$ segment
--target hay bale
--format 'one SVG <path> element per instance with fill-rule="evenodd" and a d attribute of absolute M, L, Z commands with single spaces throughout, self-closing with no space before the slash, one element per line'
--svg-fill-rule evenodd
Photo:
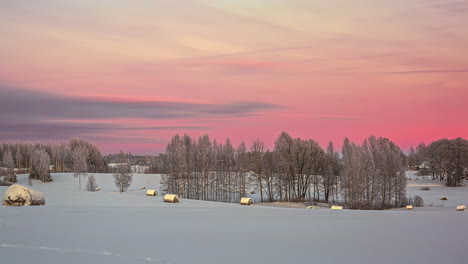
<path fill-rule="evenodd" d="M 179 203 L 179 199 L 177 195 L 171 194 L 166 194 L 164 197 L 164 202 L 167 203 Z"/>
<path fill-rule="evenodd" d="M 145 190 L 146 188 L 147 187 L 143 186 L 142 185 L 141 190 Z"/>
<path fill-rule="evenodd" d="M 443 196 L 443 198 L 442 196 L 440 200 L 447 200 L 447 197 Z"/>
<path fill-rule="evenodd" d="M 96 188 L 95 191 L 100 191 L 101 189 L 100 188 Z"/>
<path fill-rule="evenodd" d="M 146 196 L 157 196 L 157 194 L 158 194 L 156 190 L 147 190 L 146 192 Z"/>
<path fill-rule="evenodd" d="M 3 206 L 24 206 L 41 205 L 45 205 L 45 201 L 44 196 L 41 192 L 25 187 L 21 185 L 12 185 L 5 191 L 3 201 Z"/>
<path fill-rule="evenodd" d="M 467 211 L 467 207 L 464 205 L 459 205 L 461 206 L 457 206 L 456 210 L 459 211 Z"/>
<path fill-rule="evenodd" d="M 253 201 L 252 198 L 248 198 L 245 197 L 241 198 L 240 203 L 242 205 L 249 205 L 247 206 L 253 205 Z"/>
<path fill-rule="evenodd" d="M 343 206 L 339 206 L 333 205 L 331 207 L 332 210 L 342 210 L 343 208 Z"/>
<path fill-rule="evenodd" d="M 308 206 L 307 209 L 316 209 L 316 207 L 314 206 Z"/>
<path fill-rule="evenodd" d="M 413 206 L 411 205 L 407 205 L 406 208 L 406 210 L 412 210 L 413 208 Z"/>

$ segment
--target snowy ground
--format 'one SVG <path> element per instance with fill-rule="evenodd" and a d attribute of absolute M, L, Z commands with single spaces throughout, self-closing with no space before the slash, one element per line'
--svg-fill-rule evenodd
<path fill-rule="evenodd" d="M 78 192 L 78 181 L 69 174 L 55 174 L 53 183 L 43 184 L 35 181 L 33 188 L 43 191 L 46 197 L 46 206 L 26 207 L 0 207 L 0 263 L 214 263 L 392 263 L 468 263 L 468 256 L 464 253 L 468 240 L 468 212 L 455 212 L 455 205 L 468 203 L 468 189 L 464 187 L 453 189 L 440 186 L 431 186 L 431 191 L 419 191 L 420 187 L 411 184 L 436 184 L 431 181 L 409 181 L 409 195 L 420 194 L 428 205 L 432 202 L 435 207 L 417 208 L 413 211 L 393 210 L 383 211 L 313 210 L 259 206 L 250 207 L 231 204 L 196 201 L 182 199 L 180 204 L 164 204 L 161 197 L 147 197 L 140 187 L 158 188 L 159 175 L 135 175 L 130 193 L 116 193 L 111 175 L 95 174 L 98 185 L 102 190 L 96 193 Z M 20 176 L 20 184 L 26 184 L 26 176 Z M 450 200 L 444 202 L 439 200 L 443 194 Z M 8 187 L 0 187 L 0 197 Z M 436 207 L 440 203 L 445 207 Z"/>
<path fill-rule="evenodd" d="M 408 194 L 412 196 L 417 195 L 421 196 L 423 199 L 426 207 L 441 207 L 447 210 L 452 210 L 458 205 L 468 205 L 468 187 L 458 187 L 454 188 L 445 186 L 445 183 L 438 180 L 431 180 L 430 181 L 431 177 L 426 177 L 416 176 L 414 172 L 410 171 L 406 174 L 412 180 L 408 181 L 407 190 Z M 420 190 L 424 187 L 429 187 L 431 190 Z M 441 200 L 439 199 L 444 196 L 447 197 L 447 200 Z M 466 180 L 464 183 L 466 184 Z"/>

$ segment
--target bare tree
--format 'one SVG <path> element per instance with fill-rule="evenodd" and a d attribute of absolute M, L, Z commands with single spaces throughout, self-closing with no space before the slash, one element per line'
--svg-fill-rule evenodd
<path fill-rule="evenodd" d="M 253 143 L 251 149 L 251 165 L 254 173 L 254 177 L 257 184 L 260 192 L 261 202 L 264 202 L 263 193 L 264 190 L 263 183 L 264 165 L 263 167 L 262 161 L 264 153 L 264 144 L 260 139 L 256 139 Z"/>
<path fill-rule="evenodd" d="M 334 147 L 332 142 L 330 141 L 326 151 L 325 157 L 323 161 L 323 173 L 322 186 L 324 194 L 325 202 L 329 202 L 330 195 L 333 197 L 333 193 L 338 185 L 338 177 L 341 169 L 340 164 L 339 154 L 334 151 Z"/>
<path fill-rule="evenodd" d="M 74 177 L 78 177 L 79 179 L 79 191 L 81 191 L 81 175 L 85 175 L 87 171 L 87 162 L 88 152 L 87 148 L 83 147 L 84 146 L 79 146 L 74 149 L 72 153 Z"/>
<path fill-rule="evenodd" d="M 120 157 L 120 161 L 116 167 L 116 171 L 113 176 L 114 176 L 114 181 L 119 191 L 120 192 L 124 192 L 130 187 L 132 180 L 133 176 L 130 165 L 127 164 L 126 154 L 125 154 L 121 151 L 119 155 Z"/>

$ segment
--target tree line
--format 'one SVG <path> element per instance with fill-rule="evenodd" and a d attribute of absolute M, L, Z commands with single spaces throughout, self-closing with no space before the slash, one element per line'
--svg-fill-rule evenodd
<path fill-rule="evenodd" d="M 47 182 L 52 180 L 50 173 L 54 172 L 58 173 L 73 172 L 78 176 L 87 172 L 106 172 L 106 166 L 104 158 L 99 149 L 94 143 L 81 139 L 74 138 L 67 142 L 40 144 L 42 143 L 18 142 L 4 142 L 0 144 L 0 159 L 2 162 L 2 167 L 7 171 L 3 171 L 7 181 L 16 182 L 16 173 L 30 173 L 30 179 L 36 179 Z"/>
<path fill-rule="evenodd" d="M 457 138 L 455 139 L 441 139 L 433 142 L 428 145 L 422 143 L 415 149 L 411 147 L 408 157 L 408 165 L 413 168 L 418 169 L 420 175 L 431 175 L 434 180 L 446 181 L 447 186 L 454 187 L 458 186 L 462 183 L 462 179 L 468 174 L 468 140 L 461 138 Z"/>
<path fill-rule="evenodd" d="M 273 150 L 265 150 L 264 142 L 259 139 L 254 140 L 248 150 L 244 141 L 235 147 L 228 138 L 224 143 L 219 143 L 205 134 L 197 139 L 187 135 L 175 135 L 167 145 L 166 152 L 161 157 L 165 172 L 162 179 L 163 191 L 177 194 L 183 198 L 227 202 L 238 202 L 240 198 L 258 191 L 262 202 L 267 201 L 311 201 L 340 202 L 353 209 L 380 209 L 403 206 L 407 203 L 406 197 L 405 156 L 398 146 L 386 138 L 369 137 L 360 145 L 345 139 L 343 146 L 343 155 L 338 155 L 331 141 L 325 150 L 315 141 L 311 139 L 292 138 L 288 133 L 282 132 L 277 139 Z"/>

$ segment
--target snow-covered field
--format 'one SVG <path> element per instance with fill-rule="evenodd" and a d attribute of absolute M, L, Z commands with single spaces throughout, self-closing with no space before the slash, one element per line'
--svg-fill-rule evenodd
<path fill-rule="evenodd" d="M 468 187 L 454 188 L 435 186 L 438 182 L 418 180 L 409 182 L 408 191 L 410 195 L 420 194 L 424 199 L 427 206 L 432 202 L 434 207 L 416 208 L 412 211 L 397 210 L 375 211 L 328 210 L 324 209 L 313 210 L 259 206 L 250 207 L 233 204 L 206 202 L 182 199 L 179 204 L 164 204 L 161 197 L 147 197 L 141 186 L 159 189 L 159 175 L 135 175 L 130 192 L 116 193 L 111 174 L 94 174 L 101 191 L 93 193 L 78 190 L 78 181 L 70 174 L 53 174 L 54 182 L 45 184 L 34 181 L 33 187 L 45 193 L 46 206 L 24 207 L 0 207 L 0 263 L 212 263 L 404 263 L 468 263 L 468 257 L 464 251 L 468 243 L 468 212 L 456 212 L 454 206 L 468 203 Z M 421 185 L 433 184 L 430 191 L 420 191 Z M 19 176 L 20 184 L 27 185 L 26 176 Z M 8 187 L 0 187 L 0 197 Z M 448 201 L 440 201 L 440 196 L 447 196 Z"/>

